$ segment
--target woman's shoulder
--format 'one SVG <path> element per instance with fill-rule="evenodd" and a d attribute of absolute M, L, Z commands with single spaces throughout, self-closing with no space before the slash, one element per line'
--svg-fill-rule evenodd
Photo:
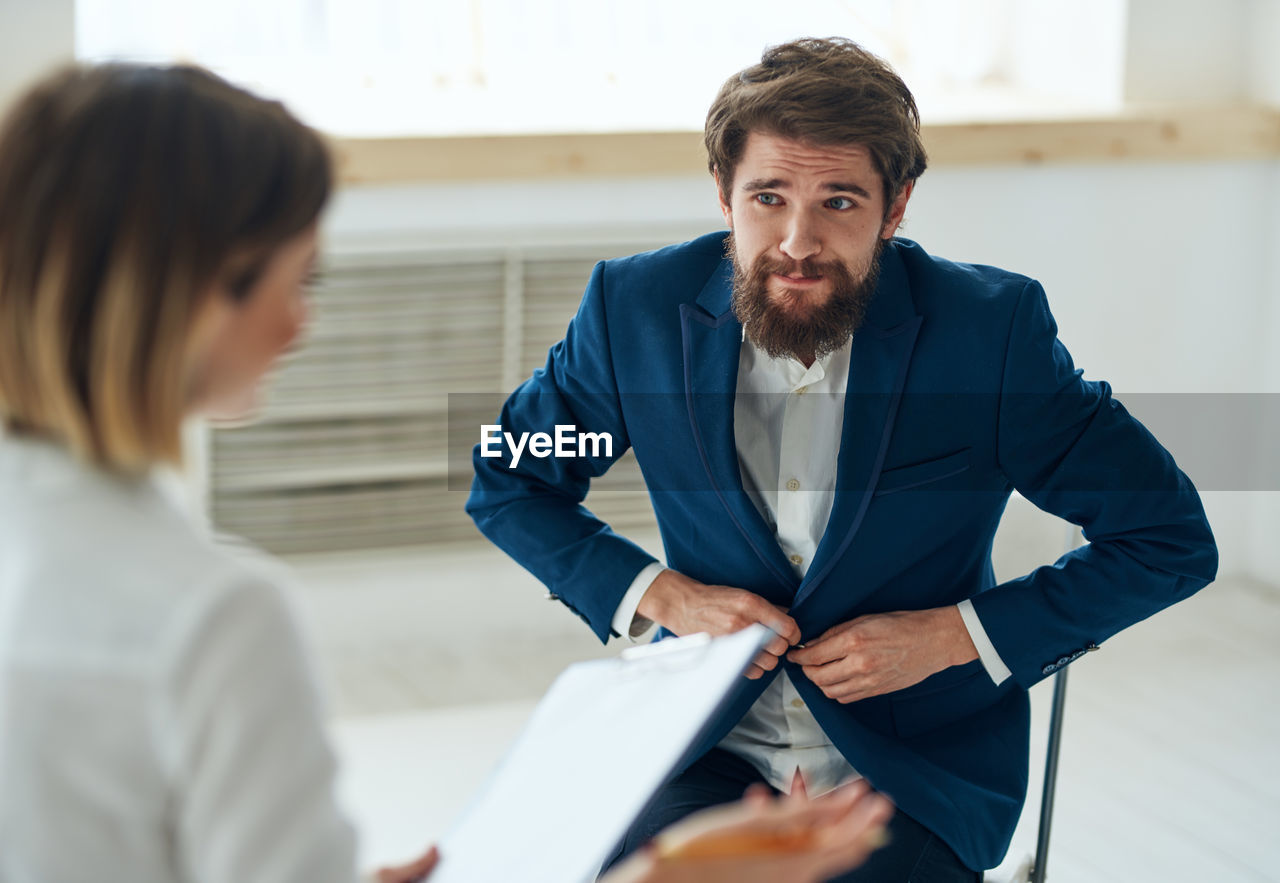
<path fill-rule="evenodd" d="M 0 468 L 0 556 L 13 565 L 0 574 L 0 588 L 19 627 L 11 631 L 17 644 L 47 661 L 119 673 L 135 668 L 154 671 L 157 654 L 167 654 L 206 619 L 231 606 L 272 611 L 288 606 L 287 572 L 264 555 L 217 538 L 153 480 L 126 481 L 88 471 L 46 451 L 38 457 L 26 456 L 25 471 Z M 4 455 L 13 467 L 13 450 Z"/>

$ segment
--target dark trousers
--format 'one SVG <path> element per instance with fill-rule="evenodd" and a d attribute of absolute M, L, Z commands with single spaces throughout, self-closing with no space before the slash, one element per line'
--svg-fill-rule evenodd
<path fill-rule="evenodd" d="M 765 781 L 757 770 L 745 760 L 720 749 L 713 749 L 662 790 L 651 807 L 632 825 L 611 865 L 641 846 L 661 830 L 698 810 L 739 799 L 748 785 Z M 933 833 L 898 809 L 889 823 L 890 843 L 872 854 L 862 867 L 833 879 L 828 883 L 980 883 L 981 874 L 964 867 L 951 849 Z"/>

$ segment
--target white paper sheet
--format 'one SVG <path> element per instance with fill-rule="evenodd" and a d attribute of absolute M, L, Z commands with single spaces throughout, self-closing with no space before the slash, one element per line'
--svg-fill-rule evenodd
<path fill-rule="evenodd" d="M 758 624 L 737 634 L 715 639 L 703 635 L 672 639 L 625 652 L 622 658 L 573 664 L 558 678 L 533 713 L 526 728 L 459 821 L 441 841 L 441 861 L 430 883 L 576 883 L 593 879 L 600 866 L 740 681 L 752 660 L 773 634 Z"/>

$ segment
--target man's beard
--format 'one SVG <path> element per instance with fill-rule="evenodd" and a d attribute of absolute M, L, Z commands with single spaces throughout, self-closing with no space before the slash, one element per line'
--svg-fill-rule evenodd
<path fill-rule="evenodd" d="M 734 236 L 731 232 L 726 239 L 726 256 L 733 262 L 732 309 L 752 343 L 772 357 L 792 357 L 803 362 L 820 359 L 843 346 L 862 325 L 866 309 L 876 290 L 885 240 L 880 238 L 867 266 L 860 276 L 841 261 L 795 261 L 777 260 L 761 255 L 748 267 L 744 267 L 736 252 Z M 821 306 L 795 309 L 808 296 L 802 291 L 784 291 L 776 295 L 768 291 L 773 274 L 814 277 L 821 276 L 831 284 L 831 289 Z"/>

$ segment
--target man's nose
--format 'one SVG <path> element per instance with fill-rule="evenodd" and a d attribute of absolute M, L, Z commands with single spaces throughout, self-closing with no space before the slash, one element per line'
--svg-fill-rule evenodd
<path fill-rule="evenodd" d="M 801 261 L 813 257 L 821 251 L 821 242 L 813 224 L 804 214 L 798 213 L 789 219 L 780 249 L 786 256 L 796 261 Z"/>

